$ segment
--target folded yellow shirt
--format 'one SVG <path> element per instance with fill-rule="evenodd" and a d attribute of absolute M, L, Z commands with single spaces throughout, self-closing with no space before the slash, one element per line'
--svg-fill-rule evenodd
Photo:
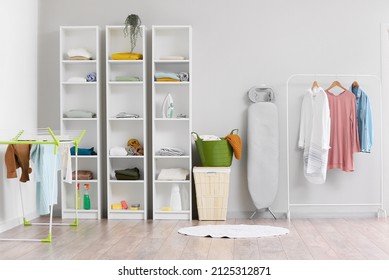
<path fill-rule="evenodd" d="M 141 60 L 143 59 L 143 55 L 142 54 L 126 52 L 122 52 L 124 53 L 116 53 L 112 54 L 112 59 L 115 60 Z"/>
<path fill-rule="evenodd" d="M 157 78 L 156 81 L 163 82 L 179 82 L 181 81 L 176 79 L 170 78 Z"/>

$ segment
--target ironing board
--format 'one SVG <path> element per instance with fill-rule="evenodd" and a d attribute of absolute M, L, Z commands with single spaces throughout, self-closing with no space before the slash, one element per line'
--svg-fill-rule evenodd
<path fill-rule="evenodd" d="M 276 218 L 269 208 L 274 200 L 278 190 L 279 164 L 279 144 L 278 121 L 278 113 L 276 105 L 271 102 L 258 102 L 250 105 L 248 111 L 248 133 L 247 137 L 248 149 L 247 176 L 248 176 L 248 189 L 256 209 L 249 219 L 252 219 L 258 210 L 265 209 L 269 211 L 275 219 Z"/>

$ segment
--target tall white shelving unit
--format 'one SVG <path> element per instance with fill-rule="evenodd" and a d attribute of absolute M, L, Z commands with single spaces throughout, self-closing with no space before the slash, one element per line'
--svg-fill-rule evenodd
<path fill-rule="evenodd" d="M 123 30 L 125 26 L 106 26 L 106 107 L 107 155 L 107 206 L 109 219 L 147 219 L 147 162 L 146 95 L 146 30 L 144 26 L 141 27 L 141 36 L 137 38 L 137 43 L 133 53 L 142 54 L 144 59 L 136 60 L 116 60 L 112 59 L 112 54 L 123 53 L 130 52 L 130 40 L 124 36 Z M 116 155 L 110 152 L 112 148 L 117 147 L 125 148 L 129 139 L 137 139 L 143 147 L 144 151 L 144 155 Z M 137 167 L 140 172 L 140 180 L 117 180 L 115 176 L 115 170 L 119 170 Z M 121 204 L 121 201 L 125 201 L 129 208 L 127 209 L 112 209 L 112 204 Z M 138 117 L 122 118 L 115 117 L 122 112 L 138 115 Z M 124 81 L 123 77 L 138 77 L 141 81 Z M 131 205 L 139 204 L 141 208 L 131 210 Z M 118 79 L 119 75 L 122 79 Z"/>
<path fill-rule="evenodd" d="M 192 216 L 191 193 L 192 195 L 192 165 L 191 142 L 192 120 L 192 33 L 191 26 L 152 26 L 152 133 L 153 137 L 152 146 L 152 160 L 153 172 L 152 176 L 153 180 L 152 186 L 153 194 L 153 219 L 176 219 L 191 220 Z M 177 168 L 182 168 L 189 171 L 189 177 L 185 180 L 174 181 L 168 180 L 159 180 L 158 177 L 162 169 L 174 169 Z M 177 73 L 184 72 L 189 74 L 189 81 L 174 82 L 158 81 L 154 79 L 156 72 L 166 72 Z M 170 202 L 172 186 L 179 185 L 180 190 L 182 206 L 181 210 L 177 211 L 173 210 Z M 174 113 L 173 118 L 164 118 L 162 112 L 162 105 L 168 93 L 172 96 L 174 103 Z M 169 147 L 178 148 L 185 151 L 185 155 L 175 156 L 162 156 L 156 154 L 160 149 Z M 177 60 L 176 57 L 182 57 Z M 177 115 L 181 115 L 178 119 Z"/>
<path fill-rule="evenodd" d="M 97 155 L 78 155 L 78 170 L 88 170 L 92 171 L 94 176 L 92 180 L 79 180 L 81 193 L 81 209 L 77 210 L 79 219 L 101 219 L 101 191 L 100 154 L 101 150 L 100 137 L 100 121 L 101 117 L 100 106 L 100 84 L 101 78 L 100 73 L 99 26 L 60 26 L 60 123 L 61 133 L 73 130 L 85 130 L 86 132 L 79 147 L 85 149 L 89 149 L 93 147 Z M 76 189 L 74 180 L 72 184 L 62 182 L 61 187 L 61 209 L 63 218 L 74 218 L 76 209 Z M 71 60 L 68 56 L 69 49 L 78 49 L 80 48 L 86 49 L 92 55 L 92 59 L 88 60 Z M 74 109 L 89 111 L 95 113 L 97 117 L 85 118 L 72 118 L 64 117 L 64 113 Z M 90 184 L 89 194 L 91 202 L 91 208 L 87 210 L 83 210 L 83 198 L 85 191 L 84 184 Z M 86 77 L 90 72 L 95 72 L 97 80 L 88 82 L 82 81 L 78 78 Z M 72 156 L 72 166 L 74 166 L 76 158 Z"/>

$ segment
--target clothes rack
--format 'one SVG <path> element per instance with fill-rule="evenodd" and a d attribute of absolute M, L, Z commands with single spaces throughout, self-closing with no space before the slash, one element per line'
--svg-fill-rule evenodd
<path fill-rule="evenodd" d="M 382 144 L 383 146 L 382 137 L 382 87 L 380 79 L 374 75 L 337 74 L 293 74 L 287 79 L 286 88 L 286 121 L 287 127 L 286 131 L 287 139 L 287 212 L 286 214 L 289 222 L 291 218 L 291 207 L 329 206 L 371 206 L 369 207 L 378 206 L 377 215 L 379 217 L 381 216 L 386 217 L 386 212 L 383 206 L 384 193 L 383 182 L 383 153 Z M 379 119 L 380 117 L 379 124 L 380 134 L 379 141 L 380 159 L 379 166 L 380 170 L 379 187 L 379 191 L 380 195 L 379 202 L 373 203 L 292 203 L 290 195 L 291 194 L 290 181 L 290 143 L 289 120 L 290 119 L 289 112 L 289 102 L 290 88 L 293 80 L 299 77 L 304 78 L 312 78 L 315 80 L 320 77 L 325 78 L 332 78 L 336 79 L 341 78 L 352 78 L 357 79 L 364 78 L 373 79 L 379 87 Z"/>
<path fill-rule="evenodd" d="M 78 180 L 77 176 L 78 166 L 78 151 L 79 145 L 85 133 L 85 130 L 79 131 L 66 131 L 64 135 L 57 134 L 49 128 L 44 129 L 38 129 L 33 135 L 26 135 L 24 130 L 19 131 L 15 137 L 10 140 L 0 141 L 0 145 L 18 145 L 22 144 L 43 145 L 54 145 L 54 155 L 57 154 L 59 146 L 63 143 L 73 143 L 75 147 L 75 170 L 76 174 L 75 179 L 75 195 L 77 200 L 77 188 Z M 78 226 L 78 210 L 75 202 L 75 220 L 71 223 L 53 223 L 53 215 L 54 187 L 58 184 L 53 180 L 57 177 L 53 175 L 50 210 L 50 217 L 48 223 L 36 223 L 30 222 L 26 219 L 24 209 L 21 183 L 19 180 L 19 188 L 24 226 L 41 225 L 48 225 L 49 227 L 47 237 L 42 239 L 20 238 L 1 238 L 0 241 L 26 241 L 45 242 L 50 243 L 52 240 L 52 226 L 61 225 Z M 53 174 L 57 171 L 55 163 L 53 169 Z"/>

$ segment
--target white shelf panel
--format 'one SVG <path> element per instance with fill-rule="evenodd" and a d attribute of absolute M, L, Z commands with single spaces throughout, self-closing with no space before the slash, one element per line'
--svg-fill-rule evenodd
<path fill-rule="evenodd" d="M 189 60 L 154 60 L 154 63 L 161 63 L 161 64 L 165 63 L 169 64 L 167 63 L 189 63 Z"/>
<path fill-rule="evenodd" d="M 172 184 L 176 183 L 181 184 L 190 183 L 190 180 L 173 180 L 175 181 L 171 180 L 155 180 L 156 184 Z"/>
<path fill-rule="evenodd" d="M 143 180 L 121 180 L 111 179 L 110 178 L 109 183 L 113 183 L 118 184 L 116 183 L 123 184 L 129 184 L 127 183 L 136 184 L 143 185 L 145 181 Z"/>
<path fill-rule="evenodd" d="M 68 82 L 64 81 L 66 82 L 61 82 L 61 84 L 66 86 L 71 85 L 89 86 L 96 86 L 97 84 L 97 82 Z"/>
<path fill-rule="evenodd" d="M 62 121 L 97 121 L 97 118 L 62 118 Z"/>
<path fill-rule="evenodd" d="M 145 157 L 141 155 L 137 156 L 135 155 L 119 156 L 113 156 L 109 155 L 109 158 L 112 159 L 142 159 Z"/>
<path fill-rule="evenodd" d="M 68 64 L 95 64 L 98 62 L 95 60 L 69 60 L 63 59 L 65 60 L 61 60 L 61 63 Z"/>
<path fill-rule="evenodd" d="M 97 179 L 94 179 L 90 180 L 77 180 L 78 183 L 96 183 L 99 181 Z M 77 181 L 73 180 L 72 183 L 74 183 Z"/>
<path fill-rule="evenodd" d="M 153 157 L 156 159 L 190 159 L 190 156 L 189 155 L 177 156 L 163 156 L 157 155 Z"/>
<path fill-rule="evenodd" d="M 127 81 L 129 82 L 121 81 L 108 81 L 107 84 L 110 85 L 135 85 L 133 86 L 138 85 L 142 85 L 145 83 L 142 81 L 133 81 L 135 82 Z"/>
<path fill-rule="evenodd" d="M 181 86 L 188 85 L 191 83 L 189 82 L 154 82 L 154 84 L 159 85 L 172 85 Z"/>
<path fill-rule="evenodd" d="M 155 118 L 155 121 L 188 121 L 191 119 L 187 118 Z"/>
<path fill-rule="evenodd" d="M 108 60 L 108 63 L 117 64 L 141 64 L 145 61 L 141 60 Z"/>
<path fill-rule="evenodd" d="M 110 118 L 107 120 L 112 121 L 144 121 L 144 118 Z"/>
<path fill-rule="evenodd" d="M 98 156 L 96 155 L 79 155 L 77 156 L 78 160 L 87 159 L 98 159 Z M 71 158 L 75 159 L 76 157 L 75 155 L 71 155 Z"/>

